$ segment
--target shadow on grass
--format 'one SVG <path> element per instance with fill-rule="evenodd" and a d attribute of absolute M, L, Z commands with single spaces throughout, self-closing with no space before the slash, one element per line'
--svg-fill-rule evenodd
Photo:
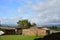
<path fill-rule="evenodd" d="M 43 38 L 36 38 L 33 40 L 60 40 L 60 32 L 56 33 L 55 33 L 48 35 L 47 35 Z"/>

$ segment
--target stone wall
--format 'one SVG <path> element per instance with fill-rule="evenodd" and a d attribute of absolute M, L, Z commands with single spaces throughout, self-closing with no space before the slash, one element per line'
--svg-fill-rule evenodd
<path fill-rule="evenodd" d="M 40 29 L 23 29 L 22 32 L 23 35 L 46 35 L 46 30 Z"/>

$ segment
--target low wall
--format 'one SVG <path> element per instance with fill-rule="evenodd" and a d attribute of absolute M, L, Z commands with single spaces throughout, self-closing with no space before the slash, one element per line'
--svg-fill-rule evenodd
<path fill-rule="evenodd" d="M 23 29 L 22 32 L 23 35 L 46 35 L 46 30 L 38 29 Z"/>

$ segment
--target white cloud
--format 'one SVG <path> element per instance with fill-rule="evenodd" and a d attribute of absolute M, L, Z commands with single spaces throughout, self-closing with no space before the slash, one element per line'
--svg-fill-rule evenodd
<path fill-rule="evenodd" d="M 25 10 L 20 9 L 18 9 L 18 13 L 22 13 L 23 15 L 24 11 Z"/>
<path fill-rule="evenodd" d="M 21 17 L 15 16 L 17 17 L 9 17 L 11 18 L 4 17 L 0 18 L 1 24 L 17 24 L 17 21 L 23 18 Z"/>
<path fill-rule="evenodd" d="M 36 1 L 28 0 L 17 0 L 19 1 L 15 0 L 15 1 L 19 2 L 23 2 L 27 3 L 23 6 L 18 7 L 17 11 L 20 13 L 25 14 L 23 13 L 28 13 L 27 10 L 31 10 L 33 14 L 34 13 L 37 13 L 33 15 L 30 16 L 32 17 L 23 17 L 23 19 L 26 18 L 24 19 L 28 19 L 33 22 L 40 23 L 51 23 L 49 22 L 53 23 L 57 23 L 60 22 L 59 19 L 60 21 L 60 0 L 42 0 L 44 1 L 40 0 L 34 0 Z M 15 20 L 14 18 L 13 20 Z"/>
<path fill-rule="evenodd" d="M 29 5 L 24 5 L 27 7 L 23 7 L 29 10 L 31 10 L 37 14 L 33 17 L 31 17 L 31 20 L 34 22 L 39 22 L 37 23 L 41 22 L 40 23 L 48 22 L 46 23 L 51 22 L 55 23 L 55 22 L 60 20 L 60 0 L 47 0 L 44 2 L 38 2 L 35 4 L 30 5 L 32 4 Z"/>

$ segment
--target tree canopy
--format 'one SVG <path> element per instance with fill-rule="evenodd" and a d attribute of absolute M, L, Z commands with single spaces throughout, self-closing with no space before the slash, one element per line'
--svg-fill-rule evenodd
<path fill-rule="evenodd" d="M 31 24 L 28 20 L 24 19 L 26 20 L 19 20 L 17 23 L 20 28 L 28 28 L 32 25 Z"/>
<path fill-rule="evenodd" d="M 34 23 L 32 23 L 32 26 L 36 26 L 36 24 Z"/>

